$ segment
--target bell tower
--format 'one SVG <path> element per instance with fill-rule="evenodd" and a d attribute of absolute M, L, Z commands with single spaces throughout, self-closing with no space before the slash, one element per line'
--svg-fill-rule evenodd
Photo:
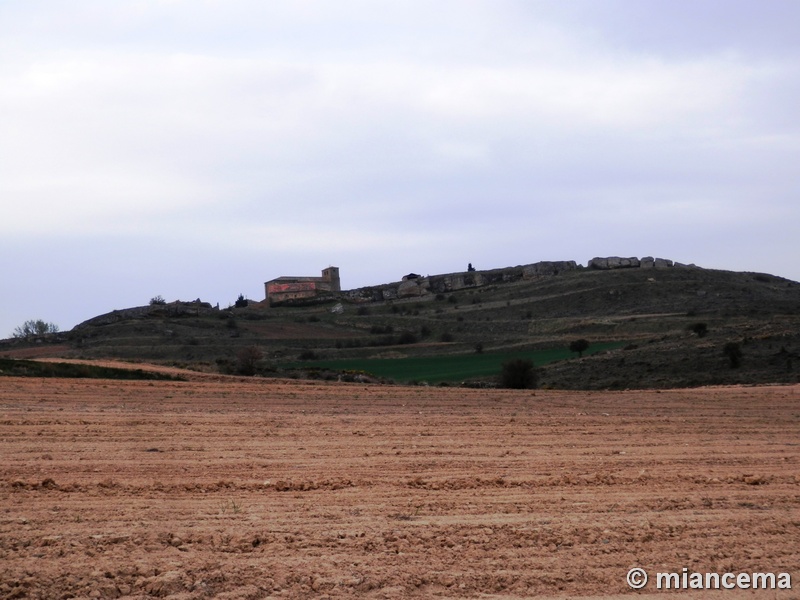
<path fill-rule="evenodd" d="M 339 268 L 334 266 L 330 266 L 322 271 L 322 279 L 330 283 L 330 291 L 338 292 L 341 291 Z"/>

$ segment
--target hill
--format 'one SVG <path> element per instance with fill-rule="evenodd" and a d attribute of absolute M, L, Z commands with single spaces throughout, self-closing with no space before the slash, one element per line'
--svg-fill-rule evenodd
<path fill-rule="evenodd" d="M 237 372 L 243 350 L 251 349 L 254 370 L 264 375 L 334 377 L 353 371 L 365 371 L 400 381 L 455 382 L 492 379 L 485 366 L 511 356 L 532 356 L 540 367 L 540 386 L 567 389 L 662 388 L 722 384 L 797 382 L 800 376 L 800 284 L 773 275 L 712 270 L 680 265 L 667 268 L 613 268 L 629 266 L 594 258 L 589 269 L 565 262 L 423 278 L 319 296 L 305 301 L 270 307 L 266 302 L 250 302 L 248 306 L 219 309 L 198 301 L 139 307 L 98 316 L 65 333 L 34 341 L 4 341 L 0 347 L 0 355 L 8 357 L 53 356 L 154 362 L 213 372 Z M 580 338 L 589 341 L 589 352 L 580 357 L 568 350 L 570 342 Z M 741 353 L 738 367 L 724 350 L 727 345 Z"/>

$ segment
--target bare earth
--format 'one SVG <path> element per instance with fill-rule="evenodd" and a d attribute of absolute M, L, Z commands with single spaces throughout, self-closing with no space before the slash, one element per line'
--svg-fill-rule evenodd
<path fill-rule="evenodd" d="M 193 599 L 330 598 L 479 598 L 660 596 L 653 580 L 656 571 L 790 572 L 794 589 L 670 593 L 691 598 L 800 598 L 800 386 L 701 389 L 658 392 L 521 392 L 201 378 L 188 382 L 134 382 L 2 378 L 0 382 L 0 598 L 151 598 Z M 626 586 L 626 572 L 637 565 L 651 573 L 651 583 L 639 593 Z"/>

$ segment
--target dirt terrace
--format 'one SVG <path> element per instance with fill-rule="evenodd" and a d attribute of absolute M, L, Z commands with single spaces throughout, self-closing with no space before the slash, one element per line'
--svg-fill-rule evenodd
<path fill-rule="evenodd" d="M 487 598 L 632 596 L 624 577 L 634 565 L 650 571 L 791 572 L 794 591 L 689 592 L 691 598 L 798 598 L 800 554 L 800 386 L 605 393 L 520 392 L 257 381 L 127 382 L 4 378 L 0 388 L 0 598 L 340 598 Z M 657 595 L 652 582 L 639 596 Z"/>

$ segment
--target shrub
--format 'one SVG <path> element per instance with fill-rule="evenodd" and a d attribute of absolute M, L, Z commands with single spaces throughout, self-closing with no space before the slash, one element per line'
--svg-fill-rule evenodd
<path fill-rule="evenodd" d="M 161 295 L 157 295 L 150 299 L 149 303 L 151 306 L 160 305 L 166 305 L 166 301 Z"/>
<path fill-rule="evenodd" d="M 691 326 L 691 331 L 701 338 L 706 336 L 708 332 L 708 328 L 706 323 L 698 322 Z"/>
<path fill-rule="evenodd" d="M 361 316 L 365 316 L 370 314 L 370 308 L 366 306 L 360 306 L 357 310 L 357 315 Z"/>
<path fill-rule="evenodd" d="M 484 344 L 481 342 L 477 342 L 474 347 L 475 353 L 480 354 L 484 353 Z"/>
<path fill-rule="evenodd" d="M 248 300 L 240 293 L 236 301 L 235 302 L 235 307 L 238 308 L 243 308 L 248 306 Z"/>
<path fill-rule="evenodd" d="M 403 331 L 399 336 L 398 341 L 397 339 L 398 344 L 413 344 L 417 342 L 417 338 L 415 334 L 409 331 Z"/>
<path fill-rule="evenodd" d="M 730 368 L 739 368 L 741 365 L 743 354 L 740 345 L 735 342 L 728 342 L 723 348 L 723 353 L 729 360 Z"/>
<path fill-rule="evenodd" d="M 454 340 L 454 336 L 449 332 L 443 332 L 440 337 L 440 341 L 443 342 L 453 342 Z"/>
<path fill-rule="evenodd" d="M 571 342 L 569 346 L 570 352 L 578 353 L 580 358 L 582 357 L 582 353 L 587 350 L 589 346 L 589 342 L 585 339 L 579 339 Z"/>
<path fill-rule="evenodd" d="M 237 372 L 242 375 L 251 376 L 255 375 L 257 363 L 263 356 L 263 355 L 260 349 L 254 346 L 249 346 L 240 350 L 237 355 Z"/>
<path fill-rule="evenodd" d="M 313 350 L 307 349 L 300 353 L 298 359 L 302 361 L 312 361 L 318 359 L 318 356 Z"/>
<path fill-rule="evenodd" d="M 500 384 L 502 388 L 517 389 L 530 389 L 536 387 L 538 380 L 537 374 L 532 359 L 513 359 L 503 363 L 500 378 Z"/>

